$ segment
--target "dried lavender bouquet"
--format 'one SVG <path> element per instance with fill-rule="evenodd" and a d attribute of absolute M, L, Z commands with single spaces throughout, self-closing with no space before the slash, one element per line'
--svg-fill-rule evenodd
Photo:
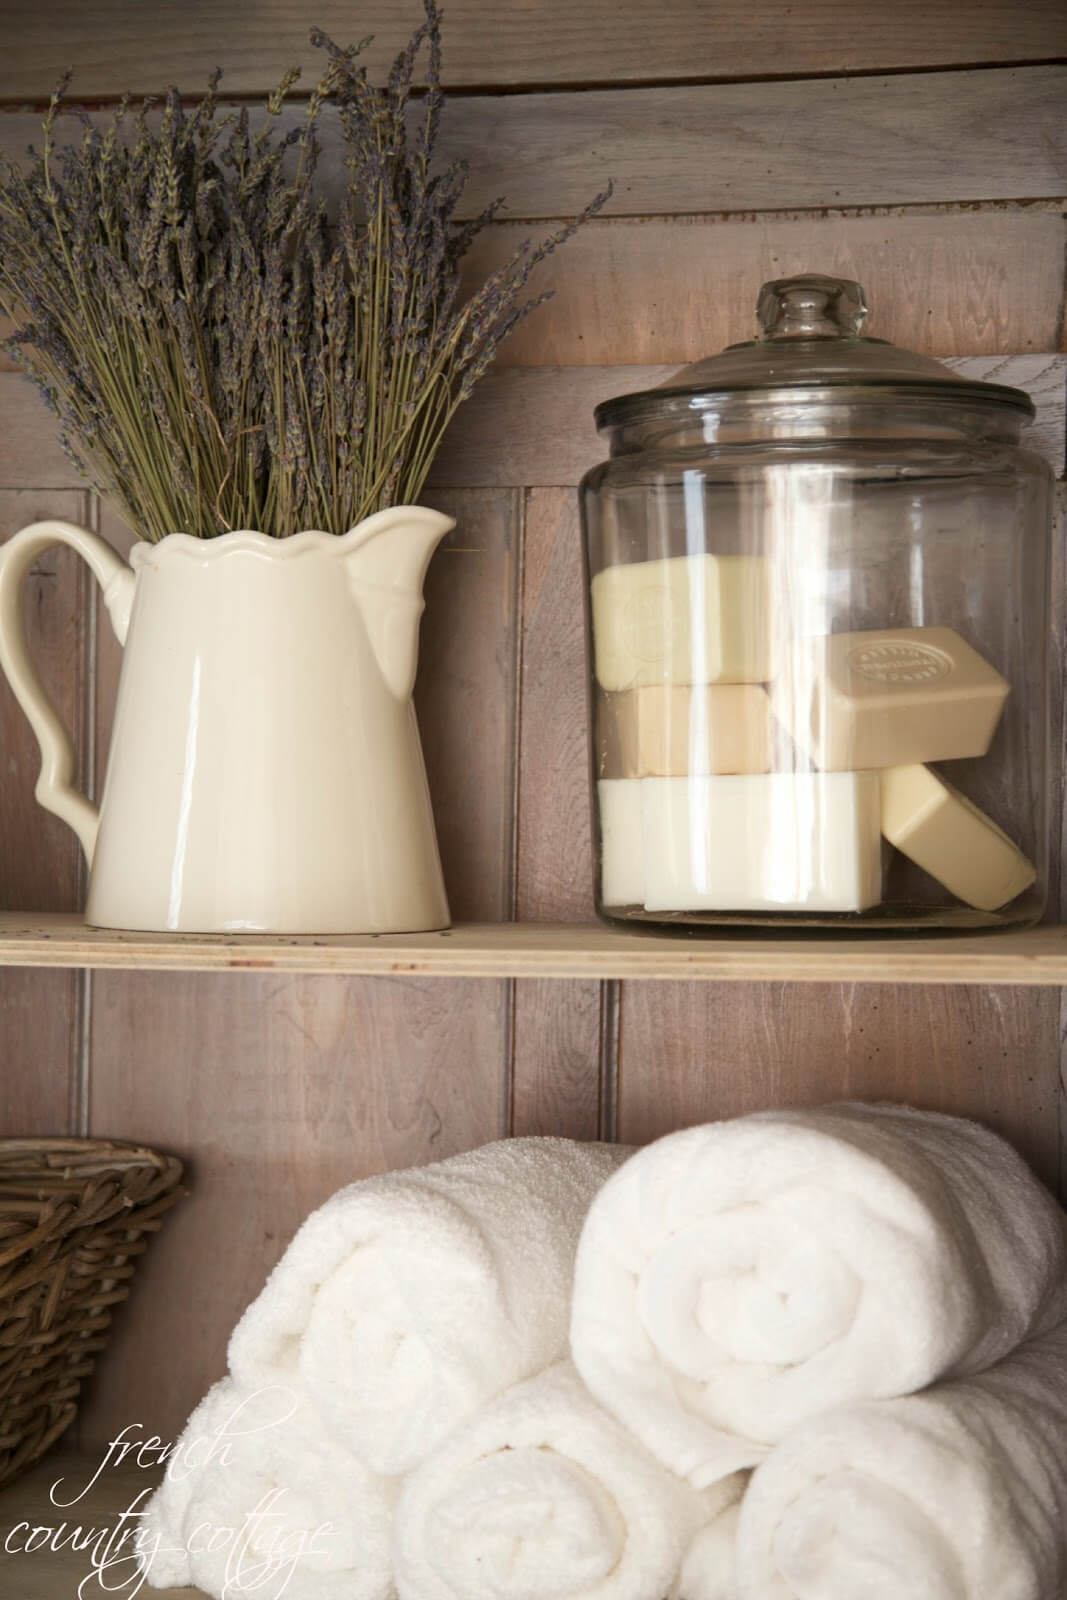
<path fill-rule="evenodd" d="M 434 0 L 425 0 L 426 18 L 380 88 L 357 61 L 363 45 L 344 50 L 316 30 L 327 64 L 299 126 L 282 133 L 279 118 L 298 74 L 286 75 L 254 130 L 248 110 L 221 112 L 216 73 L 202 102 L 187 112 L 173 88 L 158 109 L 122 103 L 103 132 L 85 117 L 81 141 L 58 148 L 55 133 L 68 82 L 52 96 L 41 146 L 24 169 L 9 163 L 0 178 L 0 306 L 17 330 L 6 342 L 56 415 L 64 448 L 82 475 L 114 504 L 137 534 L 154 542 L 177 530 L 207 538 L 248 526 L 281 537 L 312 527 L 340 534 L 377 509 L 417 500 L 445 428 L 510 331 L 547 296 L 523 297 L 530 272 L 607 198 L 533 248 L 528 242 L 463 302 L 459 295 L 460 263 L 501 202 L 461 225 L 453 221 L 467 174 L 462 161 L 436 171 L 434 158 L 442 108 L 440 14 Z M 340 118 L 348 177 L 339 217 L 331 217 L 320 194 L 318 129 L 327 114 Z M 413 132 L 408 125 L 415 69 L 425 47 L 426 71 Z"/>

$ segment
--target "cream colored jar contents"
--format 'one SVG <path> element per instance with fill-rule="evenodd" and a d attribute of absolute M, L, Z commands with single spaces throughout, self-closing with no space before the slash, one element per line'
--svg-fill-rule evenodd
<path fill-rule="evenodd" d="M 672 613 L 683 616 L 684 561 L 646 565 L 675 568 L 655 629 L 646 603 L 642 611 L 640 687 L 613 694 L 604 707 L 601 766 L 616 775 L 599 779 L 605 906 L 639 903 L 648 911 L 794 909 L 862 912 L 882 898 L 882 836 L 963 902 L 981 910 L 996 911 L 1034 883 L 1034 867 L 995 823 L 924 763 L 985 755 L 1011 686 L 956 633 L 946 628 L 887 630 L 831 635 L 805 642 L 793 658 L 794 671 L 775 682 L 683 685 L 673 681 L 696 634 L 719 627 L 720 618 L 698 602 L 672 634 Z M 738 559 L 731 581 L 748 617 L 731 627 L 729 648 L 711 639 L 694 655 L 735 677 L 775 658 L 765 607 L 749 603 L 761 584 Z M 656 591 L 640 583 L 643 563 L 609 572 L 629 574 L 629 584 L 593 582 L 594 656 L 600 677 L 599 637 L 608 638 L 609 682 L 618 683 L 621 662 L 637 666 L 637 648 L 627 655 L 627 605 Z M 697 557 L 688 593 L 703 598 L 708 557 Z M 774 753 L 791 768 L 808 759 L 816 771 L 771 771 Z M 669 683 L 647 682 L 656 669 L 670 673 Z"/>
<path fill-rule="evenodd" d="M 601 406 L 597 423 L 612 439 L 612 459 L 588 475 L 582 490 L 587 555 L 599 908 L 607 918 L 693 925 L 786 920 L 803 925 L 995 926 L 1040 915 L 1044 819 L 1045 588 L 1049 471 L 1014 442 L 1030 400 L 1018 392 L 962 381 L 942 366 L 859 336 L 863 295 L 857 286 L 811 277 L 764 287 L 761 303 L 764 337 L 689 369 L 665 388 Z"/>

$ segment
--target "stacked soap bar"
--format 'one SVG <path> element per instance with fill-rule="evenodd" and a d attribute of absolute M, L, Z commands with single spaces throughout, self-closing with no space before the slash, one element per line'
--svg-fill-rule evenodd
<path fill-rule="evenodd" d="M 599 780 L 603 895 L 607 904 L 639 904 L 649 911 L 708 910 L 772 911 L 799 907 L 811 911 L 839 911 L 877 904 L 881 891 L 880 797 L 878 773 L 779 773 L 749 776 Z"/>
<path fill-rule="evenodd" d="M 773 677 L 769 563 L 763 558 L 701 554 L 604 568 L 593 580 L 591 594 L 596 679 L 605 691 L 619 691 L 660 684 L 696 685 L 762 683 Z"/>
<path fill-rule="evenodd" d="M 1009 691 L 1009 684 L 953 630 L 937 627 L 836 634 L 791 645 L 787 659 L 776 660 L 769 564 L 761 558 L 702 554 L 607 568 L 592 580 L 594 668 L 600 689 L 597 730 L 603 897 L 608 906 L 637 905 L 649 911 L 860 911 L 880 902 L 884 837 L 962 900 L 990 911 L 1005 904 L 1033 882 L 1033 868 L 997 826 L 926 764 L 986 753 Z"/>
<path fill-rule="evenodd" d="M 601 764 L 603 771 L 624 773 L 631 778 L 686 776 L 690 774 L 763 774 L 772 766 L 772 724 L 770 699 L 763 685 L 729 683 L 698 686 L 669 684 L 649 685 L 604 698 L 601 715 Z"/>
<path fill-rule="evenodd" d="M 608 905 L 638 904 L 648 911 L 753 910 L 851 911 L 877 904 L 881 891 L 880 791 L 877 774 L 772 771 L 795 761 L 774 759 L 782 738 L 768 690 L 776 675 L 770 564 L 760 557 L 698 555 L 607 568 L 592 580 L 592 613 L 595 672 L 601 691 L 598 719 L 603 898 Z"/>

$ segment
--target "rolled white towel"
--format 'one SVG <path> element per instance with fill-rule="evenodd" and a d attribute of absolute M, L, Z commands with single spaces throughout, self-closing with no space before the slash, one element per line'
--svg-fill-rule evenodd
<path fill-rule="evenodd" d="M 217 1600 L 249 1591 L 262 1600 L 385 1600 L 392 1594 L 390 1540 L 396 1487 L 372 1474 L 324 1434 L 304 1397 L 283 1386 L 248 1392 L 228 1378 L 215 1385 L 189 1419 L 160 1487 L 147 1506 L 138 1536 L 138 1555 L 149 1585 L 160 1589 L 194 1584 Z"/>
<path fill-rule="evenodd" d="M 400 1600 L 663 1600 L 675 1593 L 681 1561 L 697 1530 L 731 1505 L 742 1491 L 740 1478 L 700 1494 L 666 1471 L 591 1398 L 568 1363 L 563 1363 L 501 1395 L 457 1430 L 436 1453 L 410 1475 L 402 1489 L 394 1527 L 394 1568 Z"/>
<path fill-rule="evenodd" d="M 972 1122 L 895 1107 L 843 1105 L 818 1111 L 766 1113 L 671 1134 L 639 1152 L 604 1187 L 591 1207 L 578 1253 L 572 1321 L 572 1357 L 591 1391 L 672 1468 L 699 1486 L 759 1460 L 805 1418 L 854 1399 L 908 1394 L 943 1376 L 978 1372 L 1067 1315 L 1067 1226 L 1058 1206 L 1006 1143 Z"/>
<path fill-rule="evenodd" d="M 305 1221 L 263 1290 L 231 1335 L 230 1369 L 246 1386 L 295 1381 L 301 1383 L 332 1433 L 372 1470 L 387 1476 L 411 1469 L 481 1402 L 565 1355 L 575 1249 L 592 1196 L 630 1152 L 618 1146 L 556 1139 L 525 1138 L 501 1141 L 431 1166 L 368 1178 L 337 1193 Z"/>
<path fill-rule="evenodd" d="M 776 1448 L 755 1474 L 740 1514 L 737 1544 L 740 1600 L 1012 1600 L 1060 1600 L 1067 1592 L 1067 1326 L 1022 1348 L 982 1375 L 936 1386 L 919 1396 L 859 1403 L 811 1420 Z"/>
<path fill-rule="evenodd" d="M 739 1498 L 724 1509 L 699 1531 L 684 1558 L 679 1586 L 679 1600 L 737 1600 L 736 1545 L 741 1504 L 740 1485 L 748 1480 L 749 1474 L 741 1474 L 730 1480 L 719 1480 L 738 1486 Z"/>

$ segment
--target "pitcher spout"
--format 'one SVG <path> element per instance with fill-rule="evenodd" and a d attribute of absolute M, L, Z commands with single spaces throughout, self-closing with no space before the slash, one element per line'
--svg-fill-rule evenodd
<path fill-rule="evenodd" d="M 423 606 L 423 584 L 429 561 L 438 543 L 455 525 L 454 519 L 430 509 L 414 505 L 385 509 L 364 520 L 344 536 L 346 569 L 376 661 L 389 690 L 399 699 L 408 699 L 413 689 L 417 663 L 418 626 Z"/>

